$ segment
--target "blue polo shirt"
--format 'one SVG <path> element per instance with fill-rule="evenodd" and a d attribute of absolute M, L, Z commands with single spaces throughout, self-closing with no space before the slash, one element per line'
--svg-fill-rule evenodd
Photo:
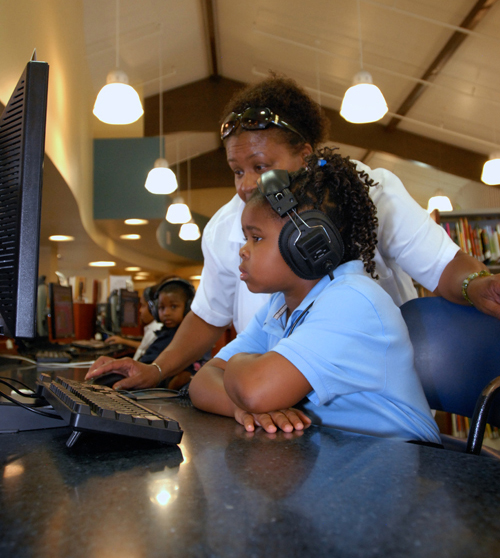
<path fill-rule="evenodd" d="M 308 395 L 305 410 L 314 423 L 360 433 L 405 441 L 416 440 L 440 443 L 439 431 L 430 410 L 413 364 L 413 350 L 406 326 L 399 309 L 388 294 L 374 281 L 366 275 L 361 261 L 352 261 L 337 267 L 333 282 L 327 276 L 317 283 L 287 321 L 285 300 L 282 293 L 274 294 L 267 305 L 260 309 L 244 331 L 218 353 L 217 357 L 226 361 L 233 355 L 241 352 L 262 354 L 272 350 L 286 358 L 306 377 L 312 388 Z"/>

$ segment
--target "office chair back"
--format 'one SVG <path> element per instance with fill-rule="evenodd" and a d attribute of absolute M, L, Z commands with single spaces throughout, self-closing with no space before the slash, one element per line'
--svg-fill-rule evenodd
<path fill-rule="evenodd" d="M 440 297 L 426 297 L 412 300 L 402 305 L 401 311 L 408 327 L 415 354 L 415 365 L 431 408 L 472 418 L 467 450 L 471 453 L 480 453 L 485 423 L 500 427 L 500 398 L 494 399 L 494 389 L 490 386 L 487 397 L 482 392 L 489 383 L 500 375 L 500 320 L 482 313 L 473 307 L 454 304 Z M 477 418 L 482 420 L 478 428 L 483 432 L 475 431 L 474 416 L 477 404 Z"/>

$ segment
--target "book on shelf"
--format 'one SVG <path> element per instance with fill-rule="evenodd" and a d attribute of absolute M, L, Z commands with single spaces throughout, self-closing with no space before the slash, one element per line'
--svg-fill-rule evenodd
<path fill-rule="evenodd" d="M 452 221 L 448 221 L 441 223 L 441 225 L 454 242 L 459 245 L 462 250 L 470 255 L 487 264 L 495 264 L 500 263 L 500 223 L 495 225 L 487 225 L 481 226 L 477 224 L 473 226 L 469 221 L 467 217 L 459 217 Z"/>
<path fill-rule="evenodd" d="M 470 427 L 470 418 L 454 414 L 447 414 L 451 419 L 451 431 L 444 431 L 443 434 L 450 434 L 455 437 L 460 438 L 467 438 L 469 433 Z M 498 439 L 500 436 L 499 427 L 494 427 L 487 423 L 485 428 L 484 437 L 486 439 Z"/>

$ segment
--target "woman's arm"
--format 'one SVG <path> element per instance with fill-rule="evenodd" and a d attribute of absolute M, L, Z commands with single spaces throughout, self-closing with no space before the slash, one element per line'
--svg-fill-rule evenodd
<path fill-rule="evenodd" d="M 154 387 L 162 380 L 173 376 L 184 370 L 191 364 L 202 357 L 207 351 L 211 349 L 226 328 L 213 326 L 209 324 L 197 316 L 193 312 L 189 312 L 182 322 L 169 346 L 157 357 L 155 362 L 161 367 L 161 374 L 156 366 L 135 361 L 129 358 L 110 360 L 106 357 L 100 357 L 90 368 L 85 378 L 89 379 L 111 371 L 122 373 L 126 377 L 115 385 L 115 389 L 132 389 Z"/>

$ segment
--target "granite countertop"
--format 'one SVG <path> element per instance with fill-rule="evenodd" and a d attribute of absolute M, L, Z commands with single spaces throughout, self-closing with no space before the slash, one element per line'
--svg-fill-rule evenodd
<path fill-rule="evenodd" d="M 180 446 L 167 446 L 119 437 L 84 433 L 71 450 L 64 445 L 71 431 L 65 428 L 0 435 L 2 482 L 0 493 L 0 556 L 10 557 L 104 557 L 113 556 L 142 557 L 282 557 L 307 556 L 392 557 L 471 557 L 500 555 L 500 463 L 493 459 L 357 435 L 314 426 L 301 433 L 269 435 L 261 431 L 249 435 L 234 420 L 203 413 L 185 403 L 169 402 L 159 407 L 179 422 L 185 432 Z"/>

